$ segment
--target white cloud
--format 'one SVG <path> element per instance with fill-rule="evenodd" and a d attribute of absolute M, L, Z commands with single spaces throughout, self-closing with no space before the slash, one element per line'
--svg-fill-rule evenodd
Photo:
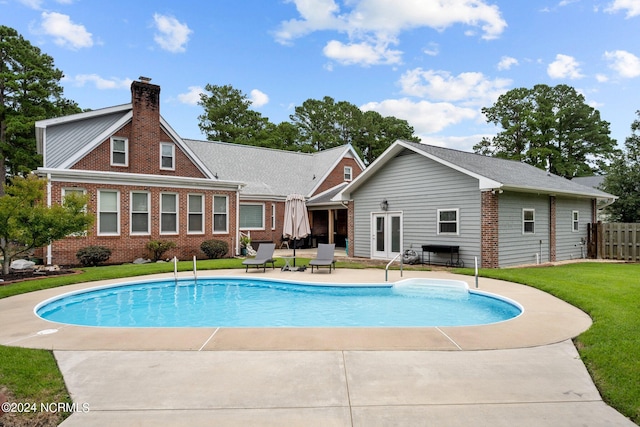
<path fill-rule="evenodd" d="M 162 15 L 157 13 L 153 16 L 157 32 L 154 36 L 155 42 L 163 49 L 173 53 L 183 52 L 186 50 L 185 46 L 189 40 L 190 35 L 193 31 L 185 24 L 180 22 L 174 17 Z"/>
<path fill-rule="evenodd" d="M 567 78 L 572 79 L 576 79 L 584 77 L 580 71 L 579 63 L 573 57 L 562 54 L 556 54 L 556 60 L 548 65 L 547 70 L 548 75 L 552 78 L 557 79 Z"/>
<path fill-rule="evenodd" d="M 609 80 L 608 76 L 607 76 L 603 74 L 596 74 L 596 80 L 600 83 L 604 83 L 608 81 Z"/>
<path fill-rule="evenodd" d="M 617 72 L 622 78 L 632 78 L 640 76 L 640 58 L 629 52 L 622 50 L 615 50 L 617 51 L 605 52 L 604 57 L 610 62 L 609 67 Z"/>
<path fill-rule="evenodd" d="M 429 27 L 441 31 L 455 24 L 462 24 L 480 30 L 484 39 L 494 39 L 500 36 L 507 25 L 497 6 L 486 4 L 484 0 L 448 0 L 438 1 L 398 0 L 391 2 L 387 0 L 350 0 L 344 2 L 345 10 L 341 10 L 335 0 L 287 0 L 296 6 L 300 19 L 283 20 L 275 34 L 276 40 L 283 44 L 289 44 L 295 39 L 316 31 L 335 31 L 346 34 L 349 39 L 348 43 L 333 42 L 325 48 L 325 54 L 332 54 L 346 64 L 371 64 L 370 58 L 378 55 L 378 63 L 398 63 L 400 52 L 387 50 L 388 44 L 393 42 L 401 32 L 422 27 Z"/>
<path fill-rule="evenodd" d="M 65 80 L 73 83 L 74 85 L 82 87 L 88 84 L 93 84 L 96 88 L 101 90 L 118 89 L 126 88 L 130 87 L 132 80 L 127 78 L 123 79 L 112 78 L 106 79 L 96 74 L 79 74 L 72 78 L 66 76 Z"/>
<path fill-rule="evenodd" d="M 253 89 L 250 93 L 250 97 L 249 98 L 252 103 L 252 106 L 260 107 L 265 105 L 269 102 L 269 98 L 268 95 L 257 89 Z"/>
<path fill-rule="evenodd" d="M 42 4 L 44 0 L 19 0 L 19 2 L 25 6 L 35 10 L 41 10 L 42 6 Z"/>
<path fill-rule="evenodd" d="M 406 98 L 400 99 L 390 99 L 379 102 L 371 102 L 361 106 L 360 109 L 364 111 L 376 111 L 384 116 L 393 116 L 397 118 L 406 120 L 413 127 L 416 134 L 421 135 L 431 134 L 440 131 L 449 126 L 463 121 L 477 118 L 480 114 L 479 110 L 463 107 L 459 107 L 451 103 L 444 102 L 434 103 L 422 100 L 423 101 L 414 102 Z"/>
<path fill-rule="evenodd" d="M 359 64 L 365 66 L 380 64 L 396 64 L 400 62 L 401 55 L 400 51 L 388 49 L 388 45 L 381 43 L 376 45 L 372 45 L 366 42 L 345 44 L 335 40 L 331 40 L 322 51 L 327 57 L 344 65 Z"/>
<path fill-rule="evenodd" d="M 430 56 L 437 56 L 439 53 L 439 45 L 436 43 L 432 42 L 430 43 L 429 43 L 428 47 L 424 48 L 423 51 L 426 54 Z"/>
<path fill-rule="evenodd" d="M 640 1 L 636 0 L 614 0 L 605 10 L 605 12 L 614 13 L 626 10 L 626 18 L 631 18 L 636 16 L 640 16 Z"/>
<path fill-rule="evenodd" d="M 197 105 L 200 100 L 200 95 L 205 92 L 203 88 L 199 86 L 188 86 L 188 92 L 177 95 L 177 100 L 181 103 L 189 105 Z"/>
<path fill-rule="evenodd" d="M 40 30 L 46 34 L 54 37 L 54 43 L 60 46 L 69 48 L 74 50 L 93 46 L 92 34 L 87 31 L 83 25 L 73 23 L 68 15 L 52 12 L 44 12 L 41 14 L 42 20 Z"/>
<path fill-rule="evenodd" d="M 512 57 L 507 56 L 503 56 L 499 62 L 497 66 L 498 70 L 507 70 L 511 69 L 512 66 L 519 65 L 519 63 L 517 59 Z"/>
<path fill-rule="evenodd" d="M 454 76 L 445 71 L 425 70 L 417 68 L 408 71 L 402 75 L 399 82 L 404 94 L 419 97 L 427 97 L 431 99 L 452 102 L 459 102 L 464 105 L 485 105 L 493 102 L 503 93 L 507 91 L 507 87 L 511 84 L 511 80 L 505 79 L 489 79 L 480 72 L 467 72 Z"/>

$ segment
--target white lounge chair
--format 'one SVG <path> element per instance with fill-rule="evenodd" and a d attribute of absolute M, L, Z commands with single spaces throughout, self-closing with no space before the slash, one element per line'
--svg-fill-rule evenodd
<path fill-rule="evenodd" d="M 241 263 L 246 266 L 246 272 L 248 272 L 249 266 L 254 266 L 257 268 L 263 265 L 263 271 L 266 272 L 266 264 L 271 263 L 273 268 L 275 268 L 275 260 L 273 256 L 275 248 L 275 243 L 261 243 L 258 248 L 255 258 L 246 259 Z"/>
<path fill-rule="evenodd" d="M 310 260 L 309 264 L 311 267 L 312 274 L 314 266 L 319 270 L 320 266 L 328 266 L 330 274 L 331 272 L 332 266 L 335 270 L 335 260 L 334 258 L 335 244 L 319 244 L 318 247 L 317 254 L 315 259 Z"/>

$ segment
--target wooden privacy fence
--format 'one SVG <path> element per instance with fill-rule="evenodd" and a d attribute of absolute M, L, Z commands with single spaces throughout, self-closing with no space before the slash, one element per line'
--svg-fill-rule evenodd
<path fill-rule="evenodd" d="M 599 223 L 589 224 L 587 248 L 589 258 L 622 260 L 627 261 L 636 262 L 640 261 L 640 223 Z"/>

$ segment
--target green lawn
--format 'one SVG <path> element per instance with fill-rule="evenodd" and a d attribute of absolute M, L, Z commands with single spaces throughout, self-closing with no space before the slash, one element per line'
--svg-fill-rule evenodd
<path fill-rule="evenodd" d="M 590 315 L 593 320 L 592 327 L 579 336 L 574 341 L 581 357 L 605 401 L 620 412 L 633 420 L 636 424 L 640 424 L 640 264 L 617 264 L 592 262 L 549 267 L 516 268 L 493 270 L 481 270 L 480 276 L 505 280 L 525 284 L 547 292 L 581 309 Z M 464 274 L 474 274 L 466 268 Z"/>
<path fill-rule="evenodd" d="M 553 267 L 541 267 L 492 270 L 480 270 L 480 276 L 506 280 L 529 285 L 550 293 L 582 309 L 593 318 L 593 326 L 574 340 L 580 355 L 606 402 L 640 425 L 640 306 L 640 264 L 579 263 Z M 70 400 L 62 378 L 57 368 L 52 352 L 0 346 L 0 390 L 5 388 L 15 402 L 57 402 Z M 83 282 L 124 277 L 128 277 L 173 271 L 173 264 L 143 264 L 87 268 L 80 274 L 29 281 L 0 287 L 0 298 L 37 290 Z M 239 259 L 197 261 L 197 270 L 237 268 L 244 268 Z M 192 269 L 192 262 L 179 262 L 179 271 L 188 271 Z M 338 262 L 338 267 L 363 268 L 359 263 Z M 474 274 L 471 269 L 456 269 L 457 273 Z M 305 264 L 308 260 L 299 258 L 298 263 Z M 276 267 L 282 266 L 283 262 L 277 262 Z"/>

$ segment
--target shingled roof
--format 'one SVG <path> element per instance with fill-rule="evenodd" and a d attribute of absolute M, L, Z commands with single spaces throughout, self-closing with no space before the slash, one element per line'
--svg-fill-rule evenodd
<path fill-rule="evenodd" d="M 242 196 L 253 196 L 262 198 L 279 197 L 294 193 L 310 197 L 323 180 L 335 167 L 344 156 L 354 149 L 348 145 L 342 146 L 314 153 L 303 153 L 229 143 L 184 139 L 185 143 L 202 161 L 210 171 L 222 180 L 240 181 L 247 184 L 242 189 Z"/>
<path fill-rule="evenodd" d="M 578 183 L 550 173 L 525 163 L 493 157 L 425 144 L 398 140 L 372 164 L 350 185 L 342 193 L 347 194 L 356 189 L 387 162 L 404 150 L 410 150 L 478 179 L 480 189 L 499 189 L 559 195 L 569 195 L 579 197 L 603 199 L 616 199 L 614 195 Z"/>

